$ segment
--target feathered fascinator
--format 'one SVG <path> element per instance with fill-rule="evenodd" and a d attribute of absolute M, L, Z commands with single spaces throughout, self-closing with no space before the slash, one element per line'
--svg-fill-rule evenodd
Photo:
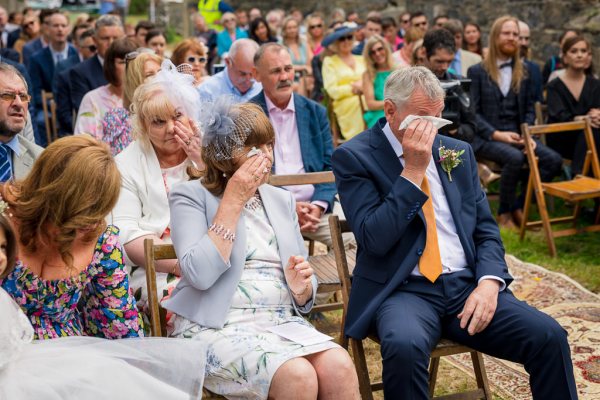
<path fill-rule="evenodd" d="M 203 150 L 208 157 L 219 161 L 231 159 L 238 155 L 239 151 L 243 150 L 245 142 L 252 131 L 252 121 L 248 118 L 242 118 L 239 111 L 235 106 L 234 99 L 230 96 L 220 96 L 213 102 L 204 103 L 200 112 L 200 116 L 199 120 L 203 137 L 202 142 L 203 146 Z"/>
<path fill-rule="evenodd" d="M 181 108 L 187 117 L 196 121 L 199 119 L 199 111 L 201 107 L 200 97 L 198 92 L 194 85 L 194 79 L 193 75 L 184 72 L 180 72 L 170 60 L 167 59 L 162 62 L 160 71 L 155 76 L 151 82 L 159 82 L 166 87 L 165 93 L 176 108 Z"/>

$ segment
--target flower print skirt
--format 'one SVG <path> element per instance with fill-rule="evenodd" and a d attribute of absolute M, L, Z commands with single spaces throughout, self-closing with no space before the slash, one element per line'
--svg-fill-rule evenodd
<path fill-rule="evenodd" d="M 176 316 L 174 323 L 175 336 L 199 340 L 207 344 L 205 388 L 230 399 L 267 399 L 272 377 L 281 365 L 291 359 L 339 347 L 335 342 L 328 342 L 307 346 L 290 341 L 266 330 L 270 327 L 287 322 L 297 322 L 312 328 L 305 319 L 295 316 L 283 274 L 282 265 L 262 262 L 247 262 L 235 295 L 223 329 L 204 328 L 180 316 Z"/>

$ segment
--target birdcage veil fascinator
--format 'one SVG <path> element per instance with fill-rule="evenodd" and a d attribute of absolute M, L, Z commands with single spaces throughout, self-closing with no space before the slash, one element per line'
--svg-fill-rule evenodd
<path fill-rule="evenodd" d="M 222 96 L 211 102 L 204 103 L 200 112 L 199 120 L 202 133 L 202 139 L 203 151 L 207 157 L 219 161 L 228 160 L 236 157 L 245 148 L 245 143 L 252 131 L 254 120 L 251 115 L 242 115 L 235 105 L 233 97 L 229 96 Z"/>

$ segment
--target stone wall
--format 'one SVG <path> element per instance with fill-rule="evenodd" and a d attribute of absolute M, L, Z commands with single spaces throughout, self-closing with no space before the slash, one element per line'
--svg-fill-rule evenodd
<path fill-rule="evenodd" d="M 284 8 L 299 7 L 306 13 L 318 10 L 328 15 L 334 7 L 341 7 L 347 10 L 357 10 L 364 16 L 368 11 L 379 10 L 395 16 L 405 8 L 409 11 L 423 10 L 430 18 L 440 14 L 446 14 L 453 18 L 458 18 L 465 22 L 472 20 L 479 24 L 484 32 L 484 41 L 487 37 L 486 33 L 494 19 L 505 14 L 512 14 L 528 23 L 531 28 L 533 58 L 541 63 L 552 55 L 558 53 L 558 38 L 565 28 L 580 28 L 594 45 L 594 53 L 595 65 L 600 65 L 600 0 L 432 0 L 390 0 L 335 0 L 331 1 L 315 0 L 281 0 L 277 1 L 267 0 L 230 0 L 233 5 L 247 8 L 256 7 L 266 10 L 276 7 Z"/>

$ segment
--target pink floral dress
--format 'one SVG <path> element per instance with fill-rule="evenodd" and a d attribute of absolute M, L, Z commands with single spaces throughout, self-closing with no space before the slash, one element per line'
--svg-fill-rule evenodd
<path fill-rule="evenodd" d="M 45 280 L 34 274 L 20 260 L 14 269 L 0 284 L 12 297 L 28 317 L 34 329 L 34 339 L 49 339 L 68 336 L 93 336 L 112 339 L 143 336 L 143 330 L 134 297 L 130 294 L 128 276 L 124 267 L 122 248 L 118 240 L 118 228 L 109 225 L 97 242 L 91 264 L 77 275 L 69 278 L 54 280 Z"/>

